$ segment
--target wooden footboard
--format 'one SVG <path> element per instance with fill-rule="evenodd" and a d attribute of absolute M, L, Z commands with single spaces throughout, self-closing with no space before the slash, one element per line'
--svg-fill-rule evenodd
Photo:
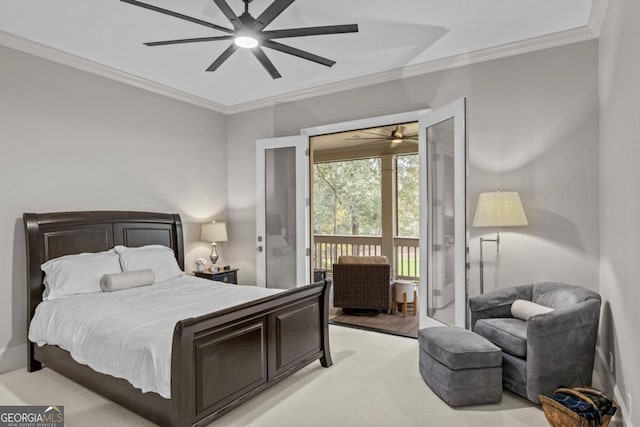
<path fill-rule="evenodd" d="M 331 281 L 327 280 L 207 315 L 178 322 L 174 331 L 171 391 L 172 416 L 170 422 L 172 426 L 205 425 L 294 372 L 319 358 L 324 367 L 331 366 L 328 331 L 328 298 Z"/>

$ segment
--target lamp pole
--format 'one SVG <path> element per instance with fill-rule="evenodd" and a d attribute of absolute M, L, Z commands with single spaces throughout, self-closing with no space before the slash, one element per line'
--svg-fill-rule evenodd
<path fill-rule="evenodd" d="M 496 242 L 496 253 L 499 253 L 499 242 L 500 244 L 499 228 L 495 239 L 486 239 L 480 236 L 480 259 L 479 263 L 480 271 L 480 294 L 484 294 L 484 278 L 483 280 L 484 272 L 483 249 L 483 242 Z"/>

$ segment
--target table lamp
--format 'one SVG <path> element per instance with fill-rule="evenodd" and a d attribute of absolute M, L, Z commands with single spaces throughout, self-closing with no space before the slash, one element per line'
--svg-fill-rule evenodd
<path fill-rule="evenodd" d="M 201 230 L 201 240 L 211 242 L 211 249 L 210 258 L 213 265 L 215 265 L 219 257 L 217 251 L 217 242 L 222 242 L 227 241 L 227 237 L 226 222 L 214 222 L 203 224 Z"/>
<path fill-rule="evenodd" d="M 496 242 L 496 252 L 499 253 L 499 245 L 500 241 L 499 228 L 503 227 L 526 226 L 528 222 L 518 192 L 514 191 L 498 191 L 494 192 L 484 192 L 479 195 L 478 201 L 473 222 L 474 227 L 497 227 L 497 234 L 495 239 L 490 239 L 480 238 L 480 293 L 484 293 L 483 272 L 484 263 L 483 258 L 483 242 Z"/>

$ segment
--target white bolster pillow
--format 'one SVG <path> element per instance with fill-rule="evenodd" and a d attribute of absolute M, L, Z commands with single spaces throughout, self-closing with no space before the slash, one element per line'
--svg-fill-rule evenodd
<path fill-rule="evenodd" d="M 553 311 L 553 308 L 548 307 L 540 305 L 536 303 L 526 300 L 516 299 L 511 307 L 512 317 L 527 321 L 531 317 L 536 315 L 541 314 L 547 313 Z"/>
<path fill-rule="evenodd" d="M 140 270 L 103 275 L 100 281 L 100 287 L 105 292 L 112 292 L 136 287 L 152 285 L 155 281 L 155 275 L 152 269 L 146 269 L 144 270 Z"/>

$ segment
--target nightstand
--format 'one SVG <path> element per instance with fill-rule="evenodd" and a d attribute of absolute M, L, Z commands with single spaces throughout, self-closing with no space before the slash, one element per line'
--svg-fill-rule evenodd
<path fill-rule="evenodd" d="M 205 272 L 194 272 L 194 276 L 210 280 L 223 282 L 233 284 L 237 284 L 237 272 L 240 270 L 236 268 L 232 268 L 232 269 L 221 271 L 215 273 Z"/>

